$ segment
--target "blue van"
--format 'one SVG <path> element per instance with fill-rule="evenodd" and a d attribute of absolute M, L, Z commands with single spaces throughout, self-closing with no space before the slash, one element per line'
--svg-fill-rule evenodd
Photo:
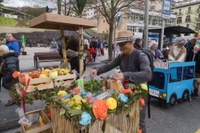
<path fill-rule="evenodd" d="M 189 100 L 192 93 L 193 85 L 195 74 L 195 62 L 170 62 L 172 63 L 168 63 L 168 67 L 166 69 L 158 68 L 154 68 L 153 77 L 152 81 L 149 84 L 149 95 L 155 97 L 159 99 L 165 100 L 167 104 L 175 105 L 176 101 L 180 99 L 181 99 L 184 101 Z"/>

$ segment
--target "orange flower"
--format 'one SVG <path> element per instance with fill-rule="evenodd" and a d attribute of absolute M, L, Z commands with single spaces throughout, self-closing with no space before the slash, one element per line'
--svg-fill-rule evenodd
<path fill-rule="evenodd" d="M 92 109 L 93 111 L 93 113 L 96 119 L 104 120 L 107 116 L 107 112 L 108 108 L 106 104 L 106 101 L 104 100 L 97 100 L 95 101 L 94 101 Z"/>
<path fill-rule="evenodd" d="M 123 94 L 125 94 L 129 93 L 129 94 L 133 95 L 133 91 L 129 88 L 130 89 L 125 89 L 120 92 Z"/>
<path fill-rule="evenodd" d="M 145 102 L 143 98 L 140 98 L 139 100 L 140 108 L 142 108 L 145 104 Z"/>
<path fill-rule="evenodd" d="M 139 127 L 138 133 L 142 133 L 142 131 Z"/>
<path fill-rule="evenodd" d="M 18 71 L 14 71 L 12 74 L 13 79 L 14 78 L 17 78 L 19 76 L 19 72 Z"/>

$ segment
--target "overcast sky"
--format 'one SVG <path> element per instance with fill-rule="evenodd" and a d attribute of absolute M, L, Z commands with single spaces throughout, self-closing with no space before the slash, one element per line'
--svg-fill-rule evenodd
<path fill-rule="evenodd" d="M 32 7 L 36 6 L 43 7 L 49 6 L 49 7 L 53 8 L 57 7 L 56 0 L 4 0 L 4 2 L 2 3 L 4 6 L 17 7 L 21 7 L 28 6 Z"/>

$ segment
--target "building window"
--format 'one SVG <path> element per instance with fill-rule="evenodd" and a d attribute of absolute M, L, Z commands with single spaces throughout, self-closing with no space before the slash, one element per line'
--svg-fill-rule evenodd
<path fill-rule="evenodd" d="M 191 7 L 188 7 L 188 13 L 191 13 Z"/>
<path fill-rule="evenodd" d="M 186 23 L 191 22 L 190 15 L 188 15 L 187 17 L 186 15 L 186 20 L 185 21 Z"/>
<path fill-rule="evenodd" d="M 182 23 L 182 17 L 178 17 L 177 20 L 178 25 L 180 23 Z"/>
<path fill-rule="evenodd" d="M 189 24 L 186 24 L 186 27 L 189 28 Z"/>
<path fill-rule="evenodd" d="M 179 9 L 179 15 L 183 14 L 182 13 L 182 9 Z"/>

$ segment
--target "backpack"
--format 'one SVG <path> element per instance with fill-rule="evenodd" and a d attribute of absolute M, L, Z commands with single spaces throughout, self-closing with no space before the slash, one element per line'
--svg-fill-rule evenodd
<path fill-rule="evenodd" d="M 148 58 L 150 63 L 150 67 L 152 72 L 152 75 L 151 80 L 153 77 L 153 68 L 154 70 L 153 59 L 154 55 L 153 54 L 150 50 L 144 48 L 139 50 L 140 51 L 145 54 L 146 54 Z M 149 93 L 149 85 L 151 85 L 151 81 L 149 81 L 148 83 L 147 81 L 148 93 L 147 106 L 148 104 L 147 108 L 148 106 L 148 118 L 150 118 L 151 117 L 150 112 L 150 99 L 151 97 Z M 139 71 L 140 70 L 139 63 L 139 56 L 140 52 L 138 52 L 138 59 L 137 57 L 138 62 L 137 60 L 138 63 L 135 65 L 137 65 L 136 69 L 137 67 Z"/>
<path fill-rule="evenodd" d="M 146 49 L 142 49 L 141 51 L 146 54 L 148 58 L 150 63 L 150 67 L 153 73 L 154 66 L 153 63 L 153 59 L 154 55 L 153 54 L 150 50 Z"/>
<path fill-rule="evenodd" d="M 146 49 L 141 49 L 137 50 L 138 52 L 138 55 L 137 53 L 138 58 L 135 58 L 137 59 L 137 63 L 136 66 L 137 64 L 136 68 L 139 70 L 140 70 L 139 61 L 138 59 L 139 59 L 139 53 L 140 54 L 139 50 L 140 51 L 146 55 L 147 55 L 148 59 L 149 59 L 151 71 L 153 72 L 154 67 L 153 63 L 153 59 L 154 55 L 153 54 L 150 50 Z"/>

